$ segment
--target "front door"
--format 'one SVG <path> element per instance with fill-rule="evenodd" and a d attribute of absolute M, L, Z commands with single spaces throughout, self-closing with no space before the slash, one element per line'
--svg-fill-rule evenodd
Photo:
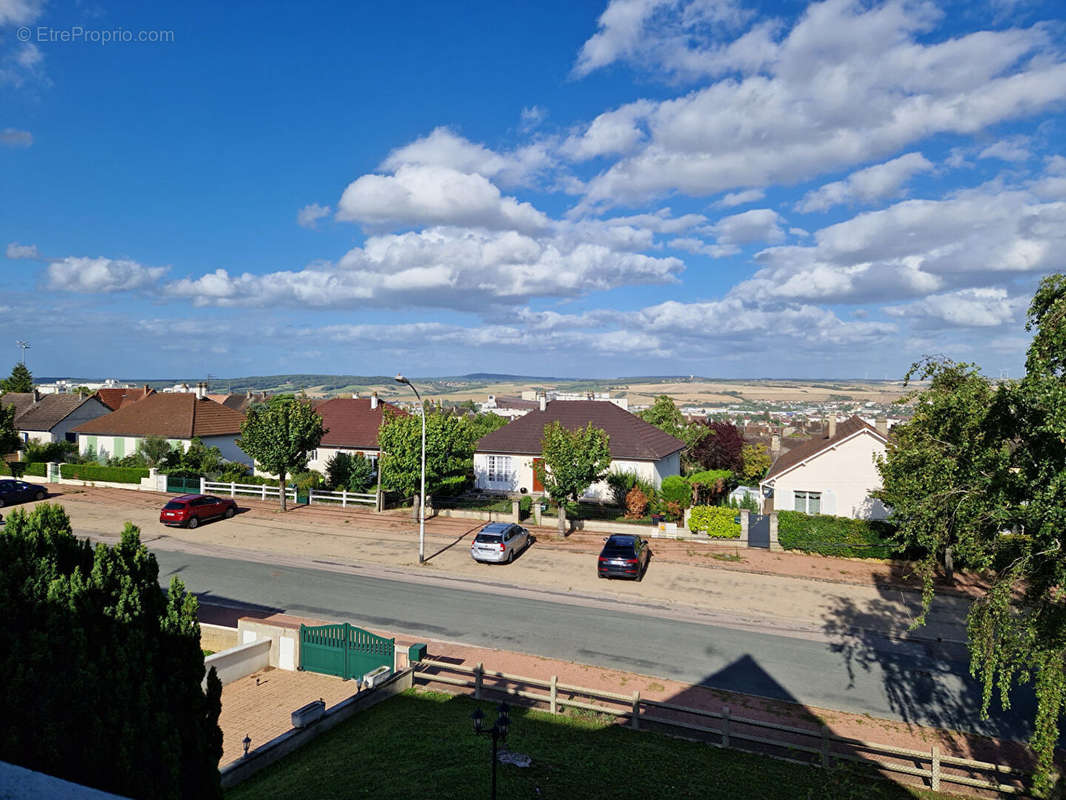
<path fill-rule="evenodd" d="M 540 465 L 542 465 L 544 460 L 543 458 L 533 458 L 533 491 L 538 492 L 544 492 L 544 486 L 539 477 L 539 473 Z"/>

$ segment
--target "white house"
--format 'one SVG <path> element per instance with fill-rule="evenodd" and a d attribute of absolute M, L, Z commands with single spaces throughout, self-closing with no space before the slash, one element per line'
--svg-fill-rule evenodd
<path fill-rule="evenodd" d="M 680 453 L 685 444 L 610 401 L 584 400 L 542 400 L 538 408 L 480 439 L 475 449 L 474 465 L 476 488 L 489 491 L 541 493 L 545 490 L 535 473 L 535 465 L 541 458 L 544 427 L 556 421 L 571 431 L 591 424 L 609 435 L 609 447 L 612 460 L 610 470 L 633 472 L 659 488 L 664 477 L 680 474 Z M 603 480 L 589 487 L 584 498 L 603 502 L 611 497 L 609 486 Z"/>
<path fill-rule="evenodd" d="M 94 397 L 82 397 L 76 394 L 49 394 L 41 395 L 34 391 L 34 401 L 15 417 L 15 427 L 24 442 L 33 442 L 44 444 L 66 441 L 76 442 L 76 435 L 72 430 L 79 425 L 110 413 L 110 409 Z"/>
<path fill-rule="evenodd" d="M 760 485 L 764 499 L 764 512 L 792 510 L 813 514 L 827 514 L 860 519 L 885 519 L 890 511 L 881 501 L 871 497 L 871 492 L 881 488 L 881 480 L 874 458 L 885 455 L 887 442 L 887 425 L 878 425 L 879 430 L 855 415 L 838 425 L 835 418 L 830 418 L 826 433 L 782 453 L 774 462 Z"/>
<path fill-rule="evenodd" d="M 393 405 L 379 400 L 375 393 L 368 398 L 333 398 L 316 404 L 315 409 L 322 418 L 324 427 L 328 430 L 323 437 L 318 448 L 310 453 L 308 468 L 324 473 L 331 458 L 338 453 L 361 454 L 376 464 L 379 453 L 379 431 L 383 423 L 385 410 L 399 416 L 407 416 L 406 412 Z"/>
<path fill-rule="evenodd" d="M 194 438 L 199 438 L 206 446 L 217 447 L 226 460 L 252 465 L 252 459 L 236 445 L 244 415 L 209 399 L 190 393 L 153 393 L 111 413 L 77 426 L 74 430 L 78 438 L 79 452 L 84 455 L 91 451 L 99 457 L 113 457 L 120 458 L 134 454 L 142 440 L 149 436 L 160 436 L 174 445 L 186 450 Z"/>

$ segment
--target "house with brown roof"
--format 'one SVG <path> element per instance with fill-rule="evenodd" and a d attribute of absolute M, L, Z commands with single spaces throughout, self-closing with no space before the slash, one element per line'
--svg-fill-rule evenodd
<path fill-rule="evenodd" d="M 680 474 L 680 456 L 685 444 L 612 402 L 596 400 L 554 400 L 540 402 L 539 407 L 480 439 L 475 448 L 474 465 L 476 487 L 486 491 L 542 493 L 544 489 L 536 477 L 535 466 L 541 459 L 544 428 L 557 421 L 571 431 L 592 424 L 608 433 L 612 471 L 633 472 L 658 487 L 666 477 Z M 606 482 L 601 481 L 588 488 L 585 499 L 604 501 L 612 496 Z"/>
<path fill-rule="evenodd" d="M 824 433 L 779 454 L 760 484 L 764 501 L 763 512 L 793 510 L 811 514 L 827 514 L 858 519 L 885 519 L 890 511 L 881 501 L 871 497 L 871 493 L 881 487 L 881 478 L 876 466 L 876 457 L 885 455 L 887 443 L 887 424 L 872 426 L 858 416 L 853 416 L 840 424 L 832 416 Z"/>
<path fill-rule="evenodd" d="M 172 444 L 187 449 L 193 438 L 199 438 L 207 446 L 218 447 L 225 459 L 251 465 L 253 460 L 236 445 L 244 415 L 211 400 L 192 393 L 152 393 L 146 397 L 124 406 L 113 412 L 77 426 L 74 430 L 78 437 L 79 451 L 84 455 L 91 450 L 98 457 L 113 457 L 120 458 L 134 454 L 142 440 L 149 436 L 160 436 Z"/>
<path fill-rule="evenodd" d="M 376 464 L 379 453 L 379 434 L 386 410 L 397 416 L 407 416 L 407 412 L 391 404 L 381 401 L 375 394 L 368 398 L 333 398 L 316 403 L 315 409 L 323 419 L 323 426 L 326 430 L 318 448 L 310 454 L 309 468 L 324 473 L 331 458 L 338 453 L 361 454 Z"/>
<path fill-rule="evenodd" d="M 81 424 L 111 413 L 107 406 L 94 397 L 82 397 L 76 394 L 48 394 L 36 396 L 35 401 L 26 406 L 21 413 L 16 414 L 15 427 L 24 442 L 33 442 L 44 444 L 66 441 L 75 442 L 77 437 L 73 430 Z"/>
<path fill-rule="evenodd" d="M 113 411 L 156 393 L 146 385 L 141 387 L 99 388 L 93 396 Z"/>

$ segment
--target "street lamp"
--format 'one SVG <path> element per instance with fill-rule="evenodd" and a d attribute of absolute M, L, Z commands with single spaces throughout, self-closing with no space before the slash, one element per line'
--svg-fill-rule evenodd
<path fill-rule="evenodd" d="M 395 380 L 410 387 L 416 396 L 421 417 L 421 481 L 419 527 L 419 554 L 418 558 L 419 564 L 424 563 L 424 543 L 425 499 L 426 453 L 426 429 L 425 408 L 418 390 L 411 381 L 401 374 L 397 374 Z"/>
<path fill-rule="evenodd" d="M 480 707 L 475 709 L 471 716 L 475 734 L 489 733 L 492 738 L 491 800 L 496 800 L 496 766 L 498 758 L 498 742 L 506 740 L 509 724 L 509 705 L 505 702 L 501 702 L 498 707 L 498 717 L 491 729 L 483 729 L 484 714 Z"/>

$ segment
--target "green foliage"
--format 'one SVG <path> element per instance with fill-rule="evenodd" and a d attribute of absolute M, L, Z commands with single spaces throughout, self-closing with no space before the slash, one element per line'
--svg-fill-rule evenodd
<path fill-rule="evenodd" d="M 308 469 L 297 473 L 292 478 L 292 483 L 300 492 L 305 492 L 311 489 L 318 489 L 324 487 L 326 483 L 325 476 L 320 472 Z"/>
<path fill-rule="evenodd" d="M 25 393 L 32 392 L 34 385 L 32 375 L 28 368 L 21 362 L 15 364 L 9 377 L 0 382 L 0 394 L 11 392 L 14 393 Z"/>
<path fill-rule="evenodd" d="M 218 763 L 222 750 L 222 734 L 217 722 L 221 707 L 221 685 L 212 669 L 206 695 L 200 687 L 204 674 L 196 601 L 175 577 L 167 594 L 160 588 L 157 561 L 140 542 L 138 529 L 127 523 L 118 545 L 91 544 L 72 535 L 69 518 L 59 505 L 41 504 L 30 513 L 13 511 L 0 535 L 0 611 L 0 666 L 6 679 L 0 685 L 0 708 L 13 719 L 32 721 L 32 736 L 20 725 L 0 726 L 0 759 L 109 792 L 136 798 L 220 798 Z"/>
<path fill-rule="evenodd" d="M 149 471 L 144 468 L 135 468 L 104 466 L 95 464 L 74 464 L 67 463 L 60 465 L 61 477 L 66 478 L 87 481 L 99 481 L 138 484 L 142 478 L 148 477 Z"/>
<path fill-rule="evenodd" d="M 360 453 L 351 453 L 340 451 L 329 459 L 326 465 L 326 482 L 330 489 L 334 491 L 345 490 L 360 493 L 365 493 L 369 491 L 376 481 L 376 472 L 373 462 Z"/>
<path fill-rule="evenodd" d="M 895 529 L 891 524 L 881 521 L 868 521 L 828 515 L 810 515 L 793 511 L 779 511 L 778 516 L 778 539 L 784 549 L 844 557 L 889 559 L 898 549 L 893 540 Z"/>
<path fill-rule="evenodd" d="M 24 464 L 24 476 L 29 477 L 46 477 L 47 464 L 38 462 L 20 462 Z M 7 462 L 0 462 L 0 475 L 11 475 L 12 473 Z"/>
<path fill-rule="evenodd" d="M 647 499 L 654 496 L 656 491 L 652 483 L 641 477 L 634 471 L 613 469 L 608 474 L 605 479 L 611 490 L 612 501 L 614 505 L 621 507 L 627 507 L 627 497 L 632 489 L 639 488 Z"/>
<path fill-rule="evenodd" d="M 432 496 L 448 486 L 453 490 L 456 485 L 468 486 L 472 479 L 473 455 L 477 432 L 469 418 L 437 412 L 426 412 L 426 494 Z M 421 441 L 422 421 L 419 415 L 396 415 L 386 410 L 385 420 L 379 433 L 379 440 L 382 453 L 380 463 L 382 488 L 409 497 L 419 492 L 421 477 Z"/>
<path fill-rule="evenodd" d="M 526 519 L 532 514 L 532 498 L 528 495 L 523 495 L 519 501 L 519 511 L 521 519 Z"/>
<path fill-rule="evenodd" d="M 0 460 L 6 455 L 18 451 L 23 444 L 14 425 L 15 407 L 12 403 L 8 405 L 0 407 Z"/>
<path fill-rule="evenodd" d="M 572 500 L 576 502 L 581 494 L 595 482 L 604 478 L 611 463 L 608 434 L 590 423 L 586 427 L 571 431 L 556 421 L 544 428 L 542 443 L 542 462 L 537 462 L 538 476 L 550 496 L 557 501 Z"/>
<path fill-rule="evenodd" d="M 705 505 L 717 504 L 735 485 L 734 473 L 727 469 L 713 469 L 694 473 L 687 476 L 687 480 L 692 487 L 696 502 Z"/>
<path fill-rule="evenodd" d="M 148 436 L 138 442 L 138 452 L 144 460 L 146 467 L 157 467 L 168 462 L 173 455 L 174 448 L 163 436 Z"/>
<path fill-rule="evenodd" d="M 743 494 L 740 499 L 730 498 L 728 502 L 728 507 L 735 509 L 745 509 L 756 513 L 760 511 L 760 504 L 754 497 L 749 494 Z"/>
<path fill-rule="evenodd" d="M 675 503 L 682 508 L 686 508 L 691 505 L 692 495 L 692 489 L 691 485 L 687 479 L 681 476 L 670 476 L 663 478 L 659 493 L 665 503 Z"/>
<path fill-rule="evenodd" d="M 309 451 L 316 449 L 325 433 L 322 419 L 309 402 L 289 395 L 278 395 L 265 404 L 253 404 L 248 410 L 237 445 L 258 464 L 263 471 L 277 475 L 283 491 L 279 492 L 281 508 L 286 509 L 286 495 L 284 489 L 288 475 L 306 470 Z"/>
<path fill-rule="evenodd" d="M 738 511 L 727 507 L 701 505 L 693 508 L 689 516 L 689 529 L 694 532 L 706 531 L 711 538 L 741 538 L 741 525 L 736 520 Z"/>
<path fill-rule="evenodd" d="M 687 460 L 689 451 L 708 435 L 708 428 L 698 423 L 689 423 L 674 402 L 672 398 L 667 395 L 660 395 L 655 400 L 652 406 L 638 413 L 640 418 L 685 443 L 685 451 L 684 456 Z"/>
<path fill-rule="evenodd" d="M 766 474 L 772 463 L 771 457 L 765 445 L 758 443 L 744 445 L 741 453 L 742 467 L 740 477 L 745 485 L 757 485 Z"/>
<path fill-rule="evenodd" d="M 510 422 L 508 418 L 489 412 L 475 414 L 465 417 L 471 428 L 471 436 L 474 443 L 484 436 L 504 426 Z"/>

